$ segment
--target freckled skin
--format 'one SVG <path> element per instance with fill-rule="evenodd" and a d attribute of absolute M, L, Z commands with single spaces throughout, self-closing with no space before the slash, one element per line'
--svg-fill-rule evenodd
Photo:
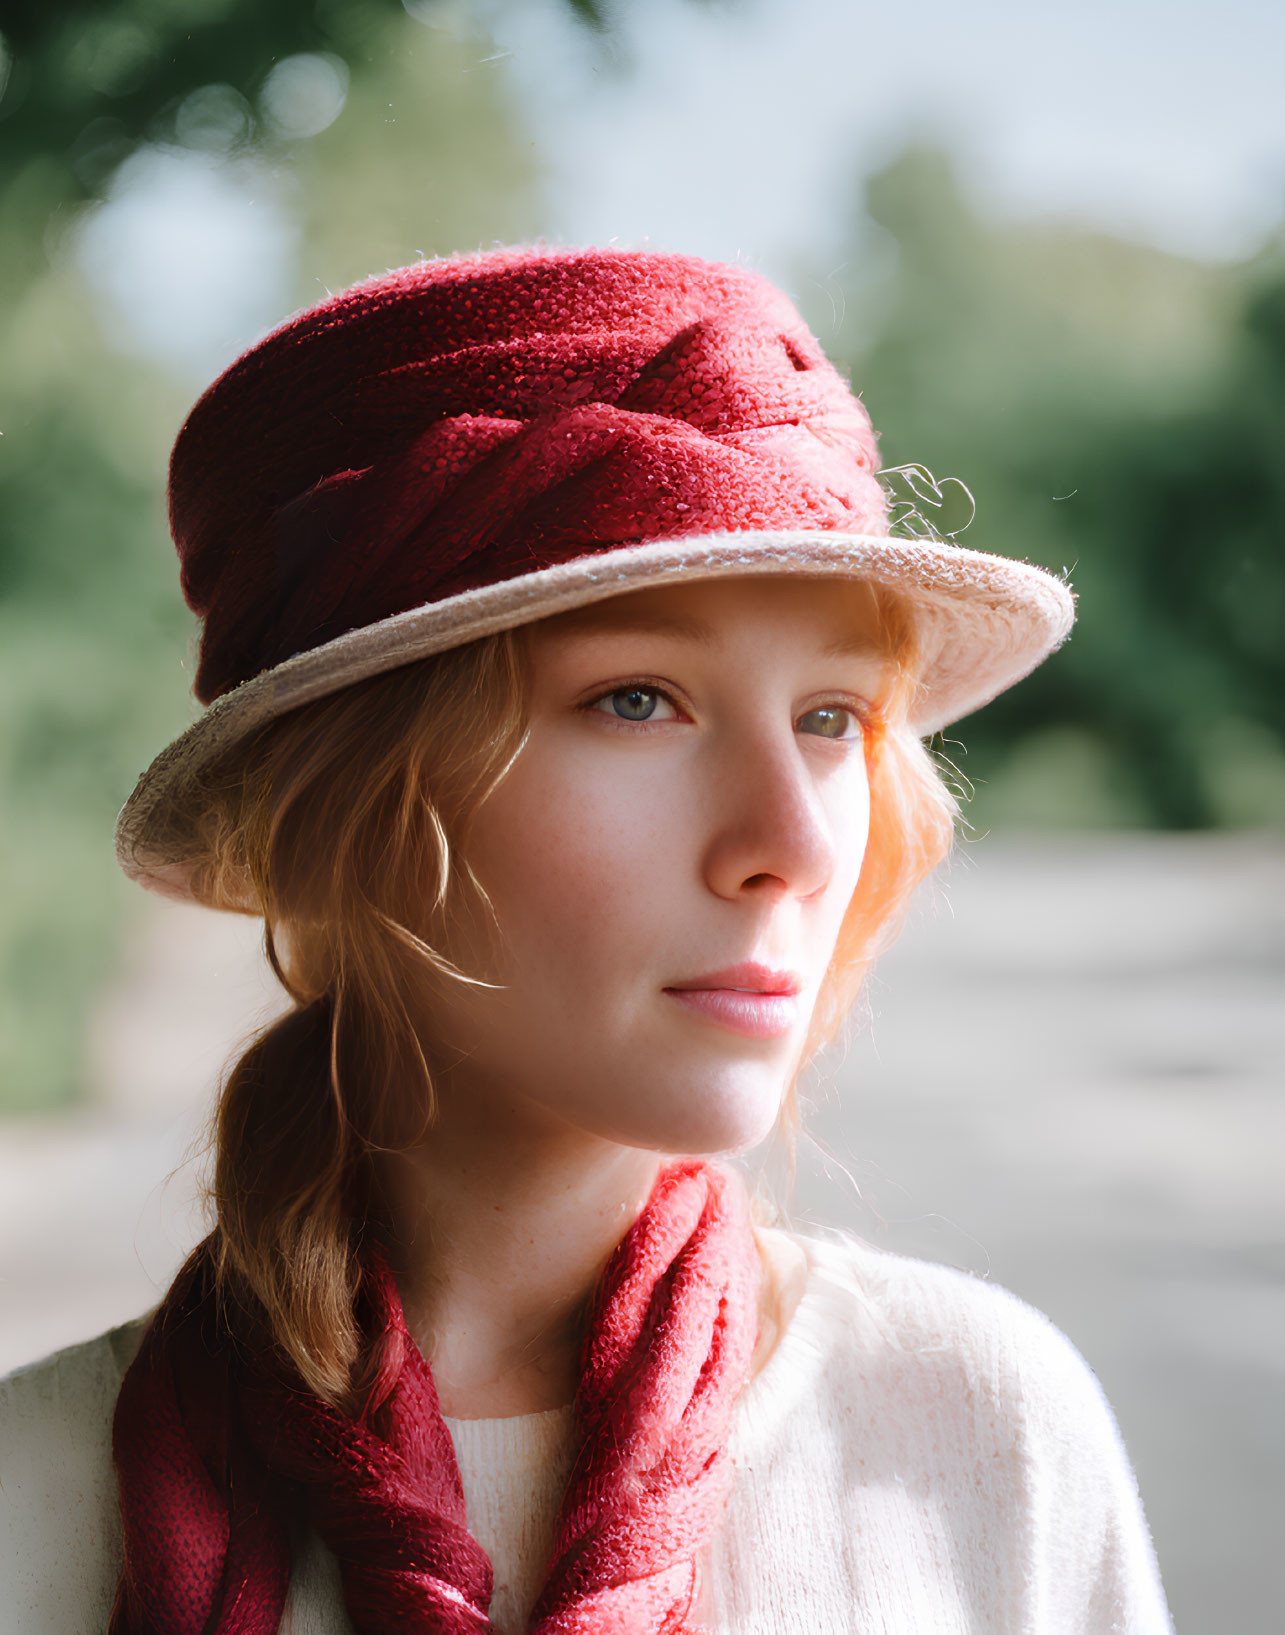
<path fill-rule="evenodd" d="M 881 690 L 882 670 L 864 587 L 820 580 L 747 578 L 650 589 L 535 625 L 529 633 L 533 682 L 529 738 L 503 782 L 482 806 L 467 841 L 466 856 L 493 902 L 503 939 L 498 951 L 485 956 L 480 926 L 465 935 L 465 959 L 487 960 L 501 991 L 450 987 L 434 999 L 431 1026 L 446 1068 L 441 1093 L 493 1105 L 496 1117 L 544 1118 L 623 1145 L 665 1152 L 709 1153 L 744 1149 L 768 1133 L 799 1061 L 813 1005 L 861 866 L 868 828 L 868 791 L 859 717 Z M 751 1038 L 714 1025 L 665 990 L 748 959 L 798 974 L 802 989 L 796 1022 L 782 1038 Z"/>

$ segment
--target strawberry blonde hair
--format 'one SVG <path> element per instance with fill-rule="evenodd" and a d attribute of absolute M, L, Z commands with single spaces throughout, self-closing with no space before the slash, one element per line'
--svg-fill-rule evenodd
<path fill-rule="evenodd" d="M 311 1391 L 334 1404 L 350 1403 L 361 1387 L 364 1359 L 354 1309 L 363 1232 L 379 1215 L 377 1155 L 421 1142 L 434 1122 L 434 1088 L 415 1009 L 426 980 L 472 980 L 447 957 L 462 908 L 490 907 L 466 862 L 470 820 L 523 745 L 528 697 L 524 639 L 520 631 L 501 633 L 359 683 L 277 719 L 192 792 L 183 821 L 199 835 L 193 894 L 210 906 L 263 916 L 267 957 L 294 1005 L 253 1040 L 228 1073 L 215 1115 L 212 1196 L 217 1218 L 209 1243 L 220 1297 L 264 1322 Z M 895 936 L 911 893 L 949 850 L 956 808 L 924 746 L 905 725 L 917 671 L 911 622 L 895 597 L 875 589 L 876 622 L 893 679 L 865 736 L 872 808 L 867 852 L 814 1018 L 809 1054 L 834 1034 L 876 956 Z"/>

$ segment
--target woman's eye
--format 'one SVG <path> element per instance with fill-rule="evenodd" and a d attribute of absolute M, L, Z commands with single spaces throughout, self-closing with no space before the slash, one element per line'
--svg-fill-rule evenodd
<path fill-rule="evenodd" d="M 677 718 L 677 712 L 666 696 L 654 687 L 630 686 L 612 692 L 595 701 L 593 708 L 622 720 L 639 722 Z"/>
<path fill-rule="evenodd" d="M 818 707 L 801 716 L 796 724 L 796 730 L 818 736 L 833 739 L 846 739 L 860 736 L 860 725 L 853 711 L 836 705 Z"/>

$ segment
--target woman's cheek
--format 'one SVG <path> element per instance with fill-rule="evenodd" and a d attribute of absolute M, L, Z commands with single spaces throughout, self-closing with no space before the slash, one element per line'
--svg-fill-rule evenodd
<path fill-rule="evenodd" d="M 863 860 L 869 834 L 870 800 L 868 774 L 863 757 L 854 756 L 853 760 L 833 781 L 824 793 L 832 833 L 835 837 L 836 873 L 844 873 L 854 887 Z"/>
<path fill-rule="evenodd" d="M 634 937 L 633 958 L 650 942 L 646 929 L 661 911 L 679 847 L 672 831 L 675 802 L 661 775 L 628 764 L 619 756 L 571 756 L 546 768 L 543 776 L 515 780 L 485 835 L 486 858 L 479 859 L 479 871 L 492 896 L 507 940 L 518 958 L 520 946 L 537 957 L 592 967 L 630 951 L 623 945 Z"/>

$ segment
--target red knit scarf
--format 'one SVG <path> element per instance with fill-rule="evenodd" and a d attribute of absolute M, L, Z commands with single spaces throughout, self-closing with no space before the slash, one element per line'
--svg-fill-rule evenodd
<path fill-rule="evenodd" d="M 121 1387 L 113 1431 L 126 1553 L 109 1635 L 275 1635 L 283 1613 L 291 1564 L 287 1517 L 300 1513 L 338 1559 L 348 1615 L 358 1635 L 461 1635 L 490 1630 L 491 1563 L 467 1528 L 460 1473 L 428 1365 L 407 1331 L 394 1281 L 377 1251 L 366 1259 L 359 1309 L 377 1369 L 366 1410 L 354 1418 L 316 1398 L 266 1354 L 236 1339 L 215 1312 L 208 1257 L 198 1252 L 185 1267 L 152 1322 Z M 723 1171 L 688 1161 L 663 1171 L 641 1216 L 614 1253 L 595 1295 L 575 1406 L 584 1442 L 563 1500 L 546 1583 L 528 1627 L 537 1635 L 676 1635 L 692 1629 L 697 1552 L 719 1523 L 733 1475 L 724 1448 L 736 1397 L 746 1378 L 756 1333 L 758 1264 L 742 1191 Z"/>

